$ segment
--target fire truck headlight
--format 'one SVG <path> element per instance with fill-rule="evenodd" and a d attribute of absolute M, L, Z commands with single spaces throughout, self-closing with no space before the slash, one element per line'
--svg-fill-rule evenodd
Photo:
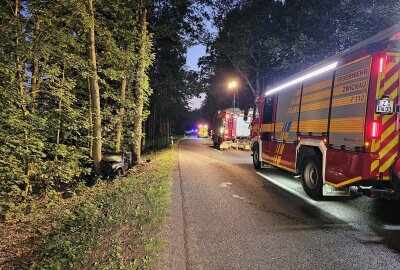
<path fill-rule="evenodd" d="M 224 128 L 221 127 L 220 130 L 221 135 L 224 131 Z"/>

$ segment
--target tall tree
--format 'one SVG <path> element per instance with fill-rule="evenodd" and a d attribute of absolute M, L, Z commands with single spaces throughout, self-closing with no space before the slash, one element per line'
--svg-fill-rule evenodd
<path fill-rule="evenodd" d="M 137 72 L 136 85 L 134 89 L 135 103 L 135 113 L 133 121 L 134 128 L 133 149 L 133 158 L 134 162 L 139 163 L 141 162 L 142 134 L 143 111 L 144 105 L 145 93 L 144 93 L 146 86 L 147 81 L 146 70 L 147 67 L 146 62 L 146 53 L 148 42 L 147 19 L 147 9 L 145 5 L 144 0 L 140 0 L 140 17 L 139 21 L 140 29 L 140 39 L 138 51 L 138 65 Z"/>
<path fill-rule="evenodd" d="M 102 150 L 101 117 L 100 98 L 100 94 L 98 82 L 97 67 L 96 57 L 95 38 L 95 20 L 94 13 L 93 0 L 87 0 L 87 6 L 89 15 L 90 29 L 87 35 L 87 40 L 89 48 L 88 51 L 88 57 L 90 68 L 89 82 L 90 86 L 91 96 L 92 117 L 93 121 L 93 128 L 92 135 L 94 139 L 92 149 L 94 165 L 95 174 L 100 176 L 101 172 L 100 162 L 102 158 Z"/>

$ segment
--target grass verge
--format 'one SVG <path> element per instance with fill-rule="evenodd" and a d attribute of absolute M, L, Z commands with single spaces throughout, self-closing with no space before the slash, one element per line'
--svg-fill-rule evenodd
<path fill-rule="evenodd" d="M 20 213 L 16 211 L 8 217 L 7 222 L 1 224 L 2 239 L 0 243 L 0 263 L 7 269 L 146 269 L 149 265 L 154 254 L 162 248 L 163 244 L 158 236 L 158 232 L 168 211 L 172 178 L 174 149 L 168 149 L 150 155 L 151 162 L 137 166 L 128 176 L 115 180 L 111 183 L 101 182 L 90 188 L 82 186 L 77 190 L 77 195 L 69 199 L 63 199 L 55 194 L 51 194 L 41 201 L 29 203 L 33 206 L 27 214 L 25 209 Z"/>

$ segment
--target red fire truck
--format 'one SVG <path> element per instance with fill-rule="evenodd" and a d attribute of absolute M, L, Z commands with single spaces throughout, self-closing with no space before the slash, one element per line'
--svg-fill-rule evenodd
<path fill-rule="evenodd" d="M 218 147 L 225 141 L 233 141 L 236 137 L 236 122 L 234 117 L 236 113 L 240 112 L 240 109 L 236 108 L 230 108 L 218 112 L 218 114 L 214 117 L 213 122 L 213 132 L 212 136 L 214 147 Z"/>
<path fill-rule="evenodd" d="M 257 99 L 251 133 L 254 168 L 259 169 L 269 164 L 291 172 L 301 179 L 304 190 L 310 197 L 349 195 L 349 186 L 356 186 L 366 195 L 373 197 L 400 199 L 399 118 L 397 113 L 400 103 L 399 99 L 400 53 L 400 25 L 396 25 L 368 39 L 333 57 L 327 59 L 291 77 L 274 87 L 269 87 L 267 91 Z"/>
<path fill-rule="evenodd" d="M 252 111 L 247 113 L 247 119 L 245 122 L 244 112 L 237 108 L 229 108 L 218 112 L 218 114 L 214 117 L 213 122 L 213 134 L 212 136 L 214 147 L 222 146 L 223 142 L 232 141 L 232 142 L 238 139 L 247 139 L 248 141 L 250 135 L 249 124 L 252 118 Z"/>

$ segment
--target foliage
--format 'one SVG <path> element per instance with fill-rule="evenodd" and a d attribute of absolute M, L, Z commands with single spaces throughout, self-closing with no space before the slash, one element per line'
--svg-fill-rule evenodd
<path fill-rule="evenodd" d="M 0 197 L 5 200 L 9 198 L 19 199 L 51 189 L 62 190 L 90 177 L 92 173 L 92 131 L 93 121 L 88 83 L 90 67 L 87 52 L 88 45 L 87 36 L 89 32 L 89 15 L 85 1 L 71 0 L 57 2 L 46 0 L 8 0 L 0 8 L 1 19 L 0 66 Z M 143 60 L 138 59 L 138 47 L 141 43 L 139 19 L 140 11 L 137 1 L 126 0 L 113 3 L 95 0 L 95 25 L 97 60 L 101 100 L 103 151 L 113 150 L 117 139 L 115 131 L 117 124 L 122 123 L 124 130 L 123 149 L 127 150 L 132 144 L 132 135 L 138 127 L 133 125 L 132 116 L 140 113 L 134 105 L 140 97 L 134 95 L 138 70 L 141 61 L 145 61 L 145 73 L 153 61 L 152 42 L 148 33 L 145 40 L 147 48 Z M 146 73 L 146 78 L 142 87 L 145 94 L 143 101 L 147 104 L 151 91 Z M 128 80 L 126 97 L 121 96 L 122 79 Z M 120 114 L 122 107 L 126 114 Z"/>
<path fill-rule="evenodd" d="M 169 137 L 171 132 L 177 134 L 183 134 L 183 121 L 189 113 L 188 101 L 194 95 L 198 95 L 201 91 L 198 82 L 198 73 L 187 70 L 186 63 L 186 59 L 187 47 L 195 43 L 204 38 L 205 28 L 203 20 L 203 16 L 208 15 L 202 8 L 202 1 L 173 1 L 169 0 L 167 1 L 155 1 L 151 13 L 149 28 L 153 34 L 155 55 L 155 59 L 149 75 L 151 79 L 150 85 L 153 90 L 153 94 L 150 99 L 149 109 L 152 113 L 149 117 L 146 124 L 146 131 L 148 139 L 153 142 L 151 144 L 154 148 L 159 138 Z"/>
<path fill-rule="evenodd" d="M 226 98 L 220 89 L 227 89 L 223 84 L 231 77 L 241 78 L 241 89 L 240 93 L 242 97 L 249 93 L 248 98 L 240 104 L 252 104 L 254 100 L 266 87 L 343 50 L 356 43 L 371 36 L 379 31 L 389 27 L 399 22 L 399 2 L 392 0 L 379 1 L 375 0 L 362 1 L 296 0 L 275 1 L 251 0 L 210 0 L 215 7 L 213 14 L 214 25 L 220 30 L 215 37 L 210 37 L 207 43 L 210 56 L 202 59 L 202 67 L 205 71 L 202 78 L 203 83 L 207 90 L 208 97 L 205 103 L 207 110 L 210 114 L 218 109 L 224 108 L 227 104 L 219 100 Z"/>

